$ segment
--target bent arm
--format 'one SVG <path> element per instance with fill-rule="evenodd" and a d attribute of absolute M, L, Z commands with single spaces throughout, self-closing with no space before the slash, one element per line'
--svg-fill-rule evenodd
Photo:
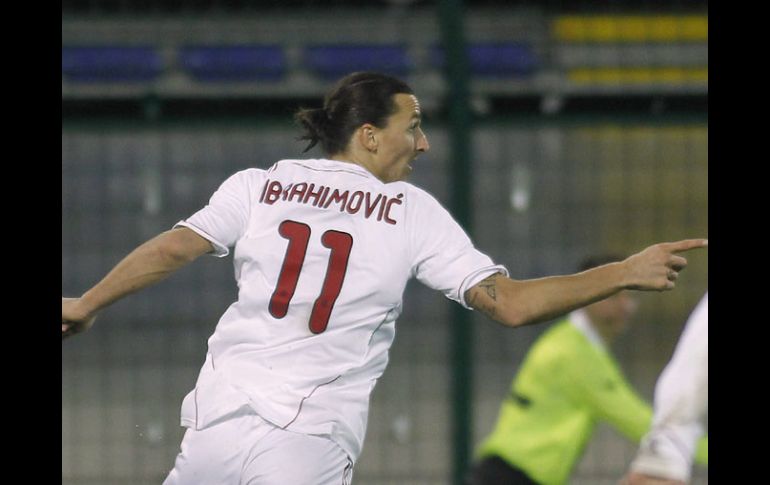
<path fill-rule="evenodd" d="M 213 250 L 210 242 L 186 227 L 180 227 L 162 233 L 139 246 L 118 263 L 104 278 L 79 298 L 62 298 L 62 337 L 88 329 L 97 312 L 125 296 L 157 283 L 200 256 Z"/>
<path fill-rule="evenodd" d="M 653 245 L 621 262 L 611 263 L 575 274 L 527 280 L 513 280 L 498 273 L 488 277 L 465 292 L 465 299 L 469 306 L 482 312 L 494 320 L 509 326 L 517 326 L 545 321 L 605 298 L 625 289 L 665 291 L 674 288 L 678 274 L 687 264 L 686 259 L 674 253 L 707 246 L 707 239 L 693 239 Z"/>

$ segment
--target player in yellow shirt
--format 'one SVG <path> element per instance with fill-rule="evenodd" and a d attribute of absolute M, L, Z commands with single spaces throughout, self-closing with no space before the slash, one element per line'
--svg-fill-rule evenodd
<path fill-rule="evenodd" d="M 557 485 L 566 483 L 599 421 L 605 421 L 637 444 L 652 425 L 652 407 L 637 395 L 627 382 L 607 348 L 625 328 L 636 307 L 636 302 L 628 292 L 620 292 L 608 298 L 573 312 L 547 330 L 535 343 L 527 355 L 502 406 L 494 430 L 482 443 L 477 452 L 478 459 L 469 476 L 468 485 Z M 708 437 L 699 440 L 696 456 L 697 463 L 708 464 Z M 580 270 L 619 260 L 610 255 L 588 259 Z"/>

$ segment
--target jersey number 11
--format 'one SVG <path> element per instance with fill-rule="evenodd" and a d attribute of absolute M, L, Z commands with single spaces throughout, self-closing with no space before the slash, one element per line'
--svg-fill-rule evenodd
<path fill-rule="evenodd" d="M 314 334 L 322 333 L 327 327 L 331 312 L 342 287 L 353 242 L 352 236 L 347 233 L 333 230 L 329 230 L 323 233 L 321 240 L 323 246 L 330 249 L 329 261 L 325 278 L 319 297 L 316 299 L 310 316 L 309 327 Z M 280 273 L 277 286 L 270 300 L 269 307 L 270 314 L 277 319 L 283 318 L 287 313 L 290 302 L 294 294 L 307 250 L 311 231 L 309 226 L 303 223 L 289 220 L 284 220 L 279 227 L 279 234 L 289 242 Z"/>

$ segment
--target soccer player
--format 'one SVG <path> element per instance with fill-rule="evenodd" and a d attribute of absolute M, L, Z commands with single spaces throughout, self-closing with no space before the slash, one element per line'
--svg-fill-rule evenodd
<path fill-rule="evenodd" d="M 91 328 L 98 311 L 117 300 L 157 282 L 206 253 L 224 257 L 233 247 L 239 298 L 224 312 L 209 342 L 207 355 L 195 387 L 182 402 L 181 423 L 187 428 L 176 463 L 165 484 L 233 483 L 338 485 L 349 482 L 364 439 L 370 393 L 386 366 L 406 282 L 413 277 L 466 307 L 476 309 L 505 325 L 516 326 L 545 320 L 624 289 L 671 290 L 687 259 L 677 253 L 707 245 L 702 239 L 656 244 L 619 262 L 574 275 L 519 281 L 507 278 L 507 270 L 476 249 L 448 212 L 429 194 L 405 181 L 417 156 L 430 148 L 422 129 L 420 103 L 409 86 L 396 78 L 364 71 L 343 77 L 325 97 L 323 107 L 296 113 L 310 147 L 320 142 L 326 158 L 278 161 L 268 170 L 248 169 L 228 177 L 200 211 L 135 249 L 80 298 L 62 298 L 62 338 Z"/>
<path fill-rule="evenodd" d="M 683 485 L 690 480 L 693 457 L 696 453 L 696 441 L 703 433 L 703 421 L 708 405 L 708 293 L 706 293 L 690 315 L 672 358 L 659 378 L 655 390 L 653 427 L 644 438 L 637 454 L 623 483 L 627 485 Z"/>
<path fill-rule="evenodd" d="M 639 443 L 652 421 L 652 408 L 633 391 L 608 348 L 626 328 L 637 306 L 632 293 L 621 291 L 607 298 L 572 312 L 541 335 L 526 356 L 506 398 L 503 402 L 494 429 L 479 447 L 478 458 L 469 475 L 468 485 L 560 485 L 566 483 L 599 421 L 607 422 L 635 443 Z M 611 254 L 587 258 L 579 267 L 583 271 L 621 259 Z M 698 460 L 707 464 L 707 439 L 702 439 Z"/>

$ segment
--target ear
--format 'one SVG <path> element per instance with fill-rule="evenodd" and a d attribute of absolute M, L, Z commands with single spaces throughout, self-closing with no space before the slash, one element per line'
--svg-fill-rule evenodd
<path fill-rule="evenodd" d="M 377 130 L 375 126 L 366 122 L 365 124 L 358 128 L 357 133 L 358 140 L 362 147 L 366 149 L 370 152 L 376 153 L 378 147 Z"/>

